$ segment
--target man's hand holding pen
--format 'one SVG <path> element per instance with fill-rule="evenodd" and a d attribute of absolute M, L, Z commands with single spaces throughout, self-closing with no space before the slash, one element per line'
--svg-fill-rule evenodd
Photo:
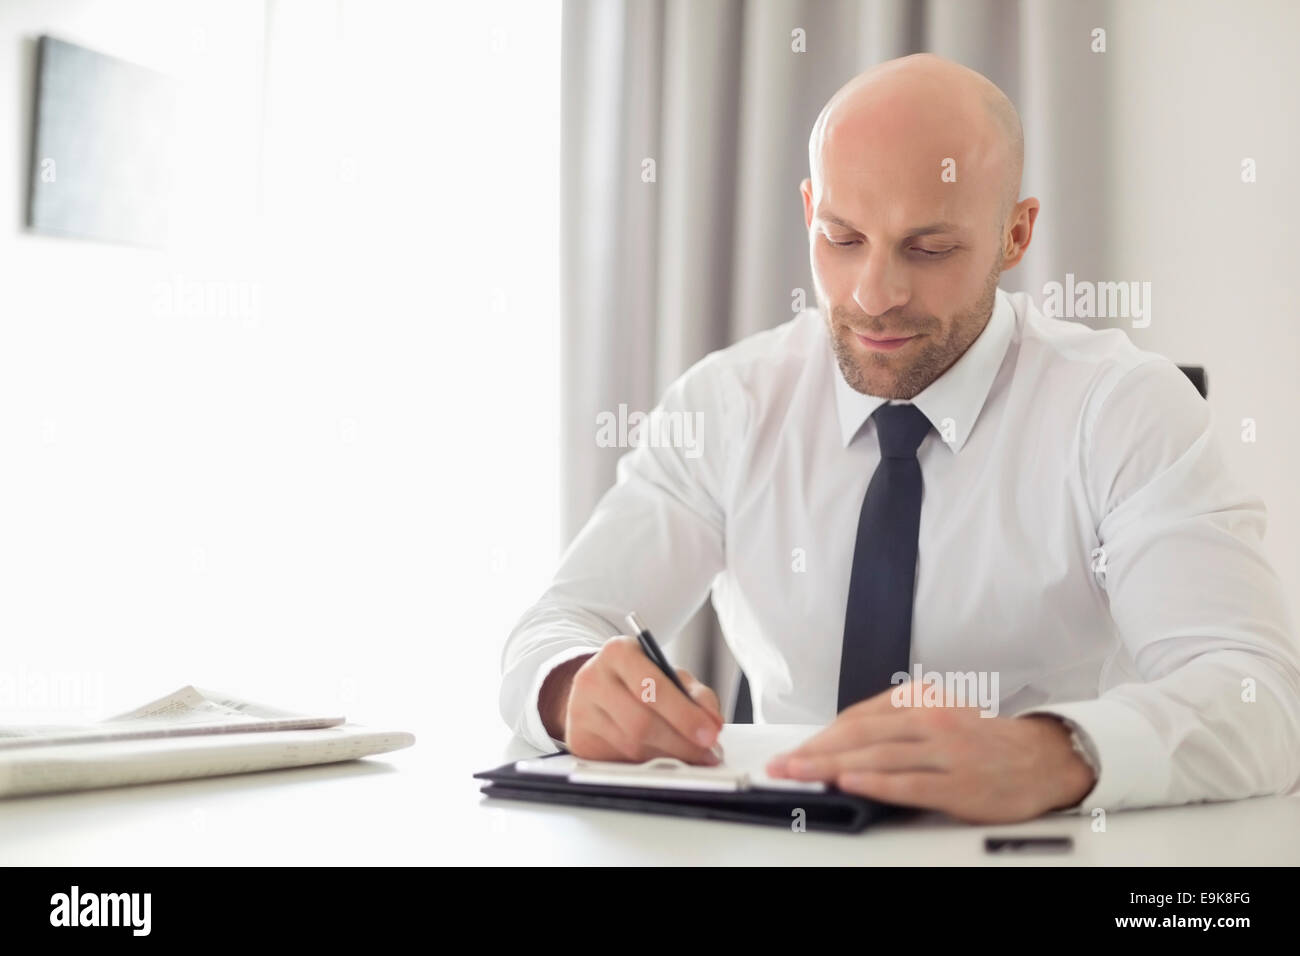
<path fill-rule="evenodd" d="M 612 637 L 594 655 L 575 659 L 554 669 L 544 683 L 538 704 L 549 734 L 564 741 L 570 753 L 587 759 L 641 762 L 667 755 L 695 765 L 715 765 L 720 763 L 711 750 L 724 723 L 716 693 L 682 667 L 674 670 L 688 693 L 684 695 L 648 656 L 635 635 Z"/>

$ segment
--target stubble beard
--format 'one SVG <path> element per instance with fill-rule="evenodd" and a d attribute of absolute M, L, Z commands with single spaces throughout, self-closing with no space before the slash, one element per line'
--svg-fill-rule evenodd
<path fill-rule="evenodd" d="M 817 297 L 823 315 L 826 319 L 835 356 L 846 382 L 858 392 L 883 398 L 906 400 L 915 397 L 954 364 L 980 334 L 991 315 L 1001 271 L 999 262 L 990 273 L 978 299 L 947 326 L 947 333 L 941 338 L 936 337 L 944 325 L 935 316 L 908 318 L 901 324 L 876 323 L 842 309 L 831 312 L 819 292 Z M 914 334 L 926 336 L 920 341 L 903 347 L 899 353 L 881 352 L 866 354 L 851 329 L 874 335 L 904 336 Z M 910 357 L 903 359 L 900 352 L 912 352 Z"/>

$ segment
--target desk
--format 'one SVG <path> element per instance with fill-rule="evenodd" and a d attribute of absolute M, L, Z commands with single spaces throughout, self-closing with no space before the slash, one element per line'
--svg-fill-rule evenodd
<path fill-rule="evenodd" d="M 1300 865 L 1300 796 L 1110 813 L 1106 833 L 1092 833 L 1091 819 L 1060 814 L 1012 826 L 968 826 L 931 814 L 880 825 L 857 835 L 791 832 L 785 829 L 590 809 L 489 800 L 481 796 L 472 772 L 536 752 L 517 739 L 493 751 L 467 745 L 441 754 L 442 766 L 433 764 L 435 733 L 418 731 L 415 748 L 351 763 L 0 801 L 0 864 L 93 866 L 198 865 L 660 864 L 1063 865 Z M 984 853 L 983 838 L 987 833 L 1071 834 L 1076 845 L 1069 855 L 1009 857 Z"/>

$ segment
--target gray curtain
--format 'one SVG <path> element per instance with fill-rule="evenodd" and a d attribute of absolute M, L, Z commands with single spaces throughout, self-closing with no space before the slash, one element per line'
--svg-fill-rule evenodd
<path fill-rule="evenodd" d="M 850 77 L 876 62 L 914 52 L 930 51 L 969 65 L 996 82 L 1019 107 L 1027 136 L 1023 195 L 1037 195 L 1054 214 L 1042 217 L 1027 259 L 1002 279 L 1006 291 L 1039 290 L 1050 276 L 1101 273 L 1106 236 L 1095 197 L 1106 194 L 1105 72 L 1089 46 L 1090 30 L 1107 22 L 1108 3 L 991 0 L 565 0 L 563 15 L 561 300 L 563 339 L 563 532 L 567 541 L 577 532 L 601 494 L 612 484 L 621 449 L 596 447 L 596 414 L 619 409 L 649 410 L 672 380 L 706 353 L 791 318 L 796 288 L 814 303 L 798 183 L 807 175 L 807 139 L 817 114 L 828 97 Z M 717 688 L 728 713 L 738 674 L 707 604 L 674 643 L 671 656 Z M 646 160 L 654 160 L 654 182 L 645 182 Z M 795 52 L 800 30 L 805 52 Z"/>

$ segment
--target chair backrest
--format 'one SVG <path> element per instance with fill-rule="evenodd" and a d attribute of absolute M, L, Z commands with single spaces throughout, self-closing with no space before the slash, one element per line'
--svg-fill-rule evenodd
<path fill-rule="evenodd" d="M 1179 366 L 1180 370 L 1190 379 L 1203 398 L 1207 398 L 1207 390 L 1208 384 L 1204 367 L 1198 366 Z"/>

